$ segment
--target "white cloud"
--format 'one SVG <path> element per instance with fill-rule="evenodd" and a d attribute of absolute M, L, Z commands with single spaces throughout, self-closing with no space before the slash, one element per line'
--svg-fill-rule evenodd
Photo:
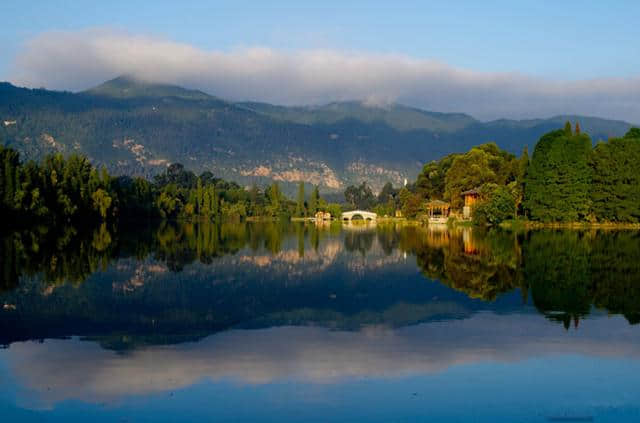
<path fill-rule="evenodd" d="M 10 81 L 20 85 L 55 89 L 82 90 L 122 74 L 133 74 L 148 80 L 182 85 L 233 100 L 254 100 L 285 104 L 314 104 L 332 101 L 360 99 L 377 104 L 394 101 L 431 110 L 465 112 L 482 119 L 544 117 L 559 114 L 584 114 L 640 122 L 640 78 L 606 78 L 576 81 L 549 80 L 515 73 L 487 73 L 456 68 L 434 60 L 423 60 L 400 55 L 363 53 L 320 49 L 284 51 L 261 47 L 241 48 L 230 51 L 207 51 L 189 45 L 148 36 L 143 36 L 103 29 L 71 32 L 47 32 L 27 42 L 13 65 Z"/>
<path fill-rule="evenodd" d="M 15 343 L 0 356 L 29 398 L 20 398 L 24 406 L 31 408 L 49 407 L 58 402 L 78 399 L 91 402 L 115 401 L 129 395 L 142 395 L 184 388 L 204 380 L 219 381 L 233 381 L 240 384 L 262 384 L 291 380 L 305 383 L 326 384 L 361 378 L 398 378 L 442 372 L 454 366 L 491 362 L 511 363 L 562 354 L 639 360 L 640 356 L 640 336 L 621 316 L 595 318 L 582 325 L 579 331 L 566 332 L 562 326 L 535 314 L 497 316 L 491 313 L 479 313 L 467 319 L 428 323 L 394 330 L 386 327 L 368 327 L 356 332 L 337 331 L 318 327 L 282 327 L 258 330 L 232 330 L 207 337 L 199 342 L 165 346 L 149 346 L 124 354 L 103 350 L 95 343 L 75 340 L 48 340 L 45 344 L 33 342 Z"/>

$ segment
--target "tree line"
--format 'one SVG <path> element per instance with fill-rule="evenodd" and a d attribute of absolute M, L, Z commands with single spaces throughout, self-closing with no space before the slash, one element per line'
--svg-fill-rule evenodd
<path fill-rule="evenodd" d="M 216 177 L 207 171 L 198 175 L 175 163 L 151 180 L 124 176 L 114 177 L 105 170 L 94 167 L 86 157 L 74 154 L 65 157 L 61 154 L 48 155 L 40 162 L 21 162 L 18 151 L 0 146 L 0 214 L 5 222 L 53 221 L 58 222 L 101 222 L 122 218 L 137 217 L 175 219 L 239 220 L 249 217 L 261 217 L 287 219 L 291 217 L 313 217 L 319 210 L 338 216 L 343 208 L 372 210 L 382 216 L 395 216 L 398 211 L 407 218 L 415 218 L 426 213 L 426 200 L 437 199 L 449 202 L 453 210 L 461 210 L 463 203 L 462 192 L 472 189 L 478 190 L 479 200 L 473 210 L 474 220 L 480 224 L 496 224 L 509 219 L 524 218 L 541 222 L 597 222 L 640 223 L 640 129 L 634 127 L 623 137 L 597 143 L 594 148 L 588 135 L 567 123 L 564 129 L 553 131 L 541 137 L 530 159 L 527 149 L 518 157 L 501 149 L 494 143 L 481 144 L 464 153 L 454 153 L 426 164 L 415 182 L 396 189 L 389 182 L 376 195 L 365 181 L 357 186 L 350 186 L 344 191 L 345 204 L 328 203 L 321 197 L 317 186 L 306 196 L 304 183 L 300 183 L 295 201 L 286 197 L 276 182 L 263 190 L 255 186 L 248 189 Z"/>
<path fill-rule="evenodd" d="M 30 224 L 37 222 L 54 222 L 93 223 L 108 222 L 125 218 L 199 219 L 210 220 L 239 220 L 249 217 L 279 218 L 287 220 L 292 216 L 310 216 L 321 210 L 340 214 L 340 205 L 328 204 L 320 195 L 316 186 L 310 198 L 305 200 L 303 183 L 296 202 L 286 197 L 275 182 L 264 190 L 255 186 L 247 188 L 214 176 L 209 170 L 198 175 L 179 164 L 172 164 L 161 174 L 155 176 L 152 181 L 139 177 L 113 176 L 104 168 L 96 169 L 85 156 L 73 154 L 66 157 L 61 154 L 48 155 L 40 162 L 30 161 L 22 163 L 18 151 L 0 146 L 0 213 L 6 226 L 12 222 Z"/>
<path fill-rule="evenodd" d="M 479 224 L 497 224 L 510 219 L 526 219 L 539 222 L 595 222 L 640 223 L 640 129 L 632 127 L 624 137 L 598 142 L 594 147 L 590 137 L 576 124 L 574 129 L 569 122 L 564 128 L 550 132 L 540 138 L 530 159 L 527 149 L 518 157 L 501 149 L 494 143 L 481 144 L 464 153 L 454 153 L 426 164 L 415 182 L 398 189 L 387 183 L 376 197 L 366 184 L 348 187 L 344 194 L 348 207 L 371 209 L 382 215 L 392 216 L 399 210 L 405 217 L 414 218 L 426 214 L 427 201 L 435 199 L 447 201 L 453 210 L 461 210 L 464 202 L 461 192 L 476 189 L 479 197 L 473 208 L 473 220 Z"/>
<path fill-rule="evenodd" d="M 458 153 L 450 154 L 439 160 L 426 163 L 416 181 L 395 189 L 390 182 L 385 185 L 376 196 L 365 181 L 358 186 L 349 186 L 344 193 L 347 207 L 372 210 L 382 216 L 394 216 L 398 211 L 403 217 L 414 218 L 427 213 L 426 201 L 437 199 L 449 202 L 452 209 L 461 209 L 463 205 L 462 191 L 476 188 L 480 190 L 484 198 L 496 198 L 508 196 L 509 200 L 508 211 L 511 216 L 520 208 L 523 196 L 524 178 L 529 161 L 526 149 L 520 158 L 499 148 L 495 143 L 487 143 L 475 147 L 463 154 Z"/>

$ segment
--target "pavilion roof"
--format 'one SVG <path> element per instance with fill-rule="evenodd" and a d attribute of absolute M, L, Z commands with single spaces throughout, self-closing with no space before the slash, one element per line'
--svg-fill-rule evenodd
<path fill-rule="evenodd" d="M 427 202 L 426 201 L 426 206 L 429 207 L 449 207 L 450 205 L 449 203 L 441 200 L 435 199 Z"/>

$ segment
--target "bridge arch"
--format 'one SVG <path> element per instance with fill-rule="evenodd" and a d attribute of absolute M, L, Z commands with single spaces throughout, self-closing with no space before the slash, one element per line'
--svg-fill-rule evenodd
<path fill-rule="evenodd" d="M 367 220 L 374 221 L 377 219 L 377 214 L 373 212 L 358 210 L 353 210 L 355 211 L 351 211 L 342 213 L 341 217 L 343 221 L 352 221 L 356 216 L 360 216 L 363 220 Z"/>

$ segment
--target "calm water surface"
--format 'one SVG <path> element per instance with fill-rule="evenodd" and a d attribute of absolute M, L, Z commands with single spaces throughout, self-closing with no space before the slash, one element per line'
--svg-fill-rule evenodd
<path fill-rule="evenodd" d="M 162 224 L 121 229 L 47 228 L 1 235 L 0 308 L 0 411 L 3 421 L 59 421 L 82 420 L 130 422 L 148 421 L 389 422 L 437 421 L 520 422 L 573 421 L 620 422 L 640 420 L 640 233 L 633 231 L 539 231 L 524 233 L 462 229 L 452 230 L 388 225 L 324 226 L 297 224 Z"/>

